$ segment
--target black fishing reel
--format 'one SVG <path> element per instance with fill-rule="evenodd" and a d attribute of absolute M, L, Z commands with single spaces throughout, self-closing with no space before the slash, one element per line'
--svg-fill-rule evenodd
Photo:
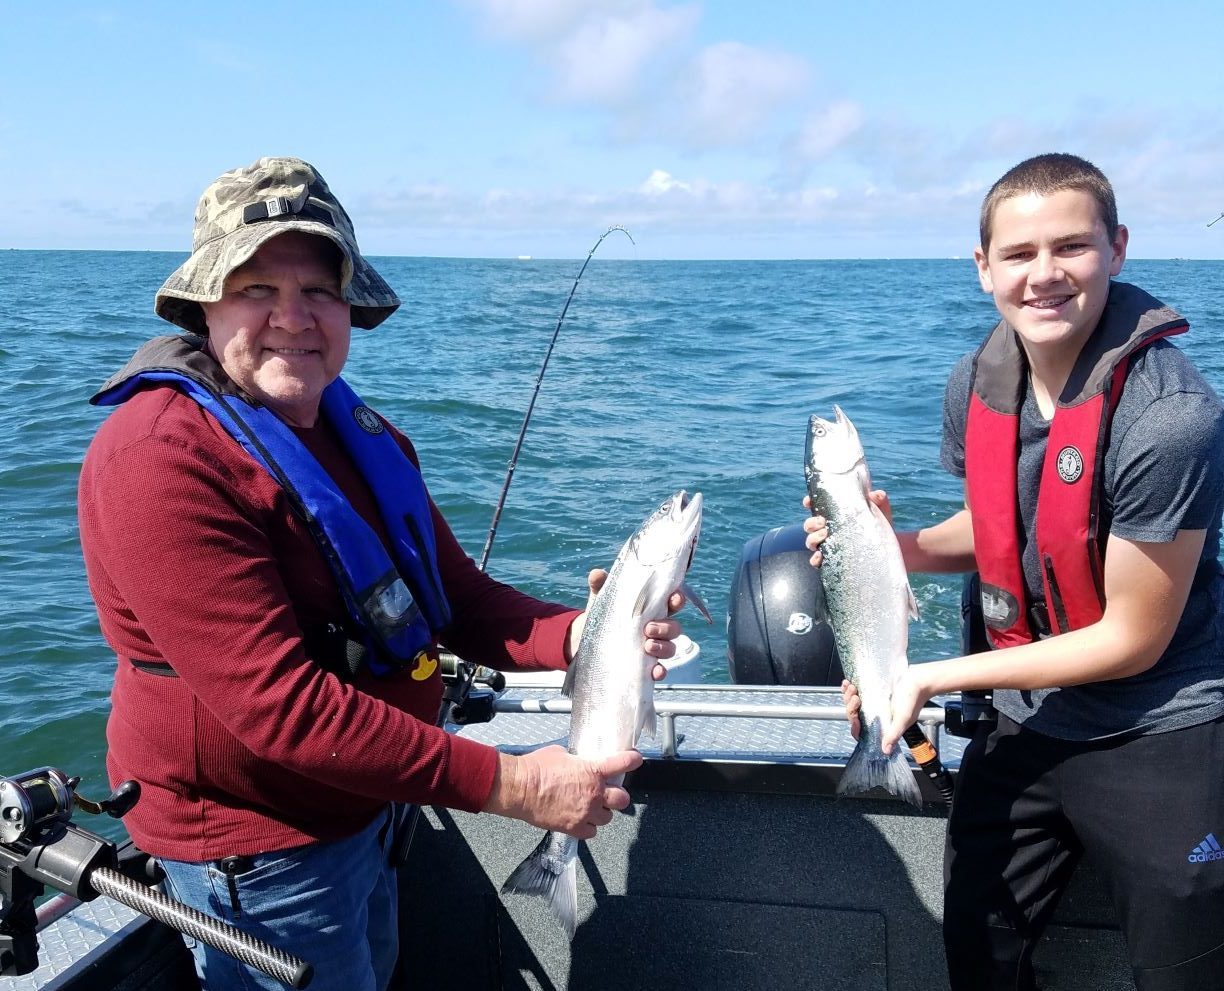
<path fill-rule="evenodd" d="M 495 711 L 494 704 L 498 695 L 505 690 L 506 680 L 502 672 L 479 665 L 472 665 L 449 653 L 442 653 L 440 659 L 444 689 L 441 722 L 465 725 L 487 722 L 493 719 Z"/>
<path fill-rule="evenodd" d="M 105 813 L 119 819 L 137 803 L 140 794 L 139 785 L 133 781 L 124 782 L 102 803 L 94 803 L 76 794 L 79 777 L 68 778 L 60 771 L 48 767 L 11 777 L 0 777 L 0 845 L 11 846 L 26 841 L 32 845 L 50 837 L 69 823 L 74 805 L 92 814 Z"/>
<path fill-rule="evenodd" d="M 141 791 L 136 781 L 123 782 L 105 801 L 94 803 L 75 793 L 80 780 L 48 767 L 8 777 L 0 775 L 0 976 L 25 975 L 38 968 L 37 914 L 34 901 L 49 887 L 84 902 L 105 895 L 180 932 L 188 934 L 296 988 L 305 987 L 313 975 L 313 967 L 221 921 L 205 915 L 150 888 L 146 882 L 158 882 L 162 876 L 147 856 L 122 857 L 116 844 L 72 823 L 73 809 L 120 818 L 137 803 Z"/>
<path fill-rule="evenodd" d="M 127 781 L 102 803 L 94 803 L 75 795 L 80 778 L 70 778 L 53 768 L 43 768 L 10 777 L 0 777 L 0 975 L 27 974 L 37 967 L 36 915 L 33 903 L 49 886 L 86 902 L 98 894 L 87 881 L 96 868 L 119 868 L 116 845 L 71 823 L 74 806 L 98 815 L 103 812 L 117 818 L 126 813 L 139 799 L 139 785 Z"/>

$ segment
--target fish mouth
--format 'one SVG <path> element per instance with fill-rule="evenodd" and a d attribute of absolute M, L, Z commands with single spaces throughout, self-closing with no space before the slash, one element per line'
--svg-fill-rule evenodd
<path fill-rule="evenodd" d="M 831 421 L 813 413 L 809 419 L 809 431 L 811 437 L 820 437 L 827 433 L 831 432 L 831 428 L 838 427 L 845 429 L 850 422 L 839 405 L 833 404 L 834 417 Z"/>
<path fill-rule="evenodd" d="M 640 562 L 648 566 L 658 565 L 665 561 L 683 556 L 691 563 L 700 532 L 703 500 L 699 491 L 690 495 L 682 489 L 675 492 L 661 505 L 633 539 L 633 553 Z"/>
<path fill-rule="evenodd" d="M 684 539 L 695 546 L 696 539 L 699 533 L 702 515 L 703 499 L 700 492 L 694 492 L 691 496 L 682 488 L 672 496 L 672 516 L 674 523 L 684 532 Z"/>
<path fill-rule="evenodd" d="M 673 507 L 679 511 L 677 518 L 686 524 L 696 520 L 699 524 L 700 520 L 703 500 L 700 492 L 695 492 L 690 496 L 685 490 L 680 489 L 673 498 Z"/>
<path fill-rule="evenodd" d="M 690 569 L 693 561 L 700 533 L 703 500 L 700 492 L 694 492 L 690 498 L 685 490 L 680 490 L 677 494 L 677 502 L 680 512 L 680 523 L 684 533 L 684 541 L 688 547 L 687 560 L 685 564 L 685 574 Z"/>

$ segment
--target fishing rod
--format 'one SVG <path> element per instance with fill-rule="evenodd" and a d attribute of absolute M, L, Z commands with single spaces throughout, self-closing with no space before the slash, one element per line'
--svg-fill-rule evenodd
<path fill-rule="evenodd" d="M 518 458 L 549 361 L 570 305 L 587 265 L 606 237 L 617 231 L 624 233 L 636 247 L 635 242 L 628 230 L 619 224 L 608 228 L 593 244 L 575 279 L 557 321 L 552 338 L 537 376 L 534 389 L 516 441 L 478 566 L 481 571 L 485 570 L 504 505 L 517 463 Z"/>
<path fill-rule="evenodd" d="M 604 240 L 613 232 L 622 232 L 636 247 L 636 243 L 626 228 L 620 225 L 609 226 L 593 244 L 575 278 L 557 321 L 552 337 L 537 375 L 534 388 L 511 455 L 478 566 L 481 571 L 485 571 L 500 519 L 546 370 L 574 295 L 589 262 Z M 442 725 L 451 714 L 461 709 L 469 696 L 478 673 L 478 666 L 460 660 L 457 672 L 463 687 L 450 698 L 444 698 L 438 724 Z"/>
<path fill-rule="evenodd" d="M 1219 221 L 1219 220 L 1224 219 L 1224 211 L 1219 216 L 1205 226 L 1209 228 Z"/>
<path fill-rule="evenodd" d="M 485 571 L 501 515 L 543 379 L 570 305 L 589 262 L 605 239 L 614 232 L 622 232 L 636 248 L 636 243 L 627 229 L 620 225 L 613 225 L 603 232 L 593 244 L 575 278 L 557 321 L 552 337 L 537 375 L 534 388 L 511 456 L 478 566 L 480 571 Z M 450 718 L 461 711 L 469 698 L 474 682 L 478 676 L 491 681 L 500 678 L 500 673 L 459 659 L 454 672 L 456 676 L 444 693 L 436 723 L 440 727 Z M 405 865 L 420 815 L 420 805 L 408 807 L 397 806 L 395 820 L 396 834 L 392 863 L 397 866 Z"/>

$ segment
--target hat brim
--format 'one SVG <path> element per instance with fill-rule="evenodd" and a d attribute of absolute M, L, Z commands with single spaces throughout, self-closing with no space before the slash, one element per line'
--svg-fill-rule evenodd
<path fill-rule="evenodd" d="M 259 248 L 270 239 L 290 231 L 298 231 L 326 238 L 339 248 L 343 257 L 341 283 L 344 298 L 351 304 L 351 322 L 354 327 L 370 329 L 385 321 L 400 305 L 401 301 L 378 272 L 331 227 L 321 222 L 292 216 L 286 218 L 247 225 L 201 247 L 168 277 L 156 294 L 155 311 L 159 316 L 192 333 L 207 333 L 199 303 L 218 301 L 222 298 L 225 280 L 231 272 L 251 259 Z"/>

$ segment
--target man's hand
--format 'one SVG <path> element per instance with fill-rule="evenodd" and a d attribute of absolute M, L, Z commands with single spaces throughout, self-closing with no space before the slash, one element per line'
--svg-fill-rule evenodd
<path fill-rule="evenodd" d="M 647 655 L 662 659 L 670 658 L 676 654 L 675 639 L 681 634 L 681 624 L 670 617 L 683 607 L 685 600 L 683 594 L 678 591 L 672 594 L 668 601 L 668 619 L 647 622 L 644 629 L 644 651 Z M 588 575 L 589 594 L 586 608 L 571 624 L 566 646 L 567 662 L 571 662 L 576 655 L 589 612 L 596 596 L 607 580 L 608 572 L 603 569 L 592 569 Z M 651 673 L 653 680 L 658 681 L 666 677 L 667 669 L 663 664 L 654 664 Z"/>
<path fill-rule="evenodd" d="M 643 764 L 642 755 L 635 750 L 620 751 L 598 762 L 576 757 L 557 744 L 520 756 L 500 755 L 493 789 L 483 811 L 518 819 L 546 829 L 566 833 L 578 839 L 589 840 L 595 836 L 597 828 L 611 822 L 613 811 L 623 810 L 630 802 L 629 794 L 620 784 L 625 774 Z"/>

